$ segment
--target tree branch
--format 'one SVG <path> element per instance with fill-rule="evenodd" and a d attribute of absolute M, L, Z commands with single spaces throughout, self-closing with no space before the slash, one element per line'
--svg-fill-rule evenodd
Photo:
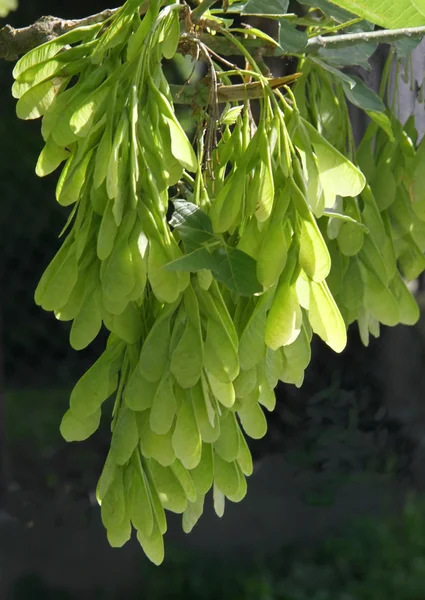
<path fill-rule="evenodd" d="M 119 8 L 102 11 L 97 14 L 82 19 L 68 20 L 50 16 L 43 17 L 30 26 L 19 29 L 15 29 L 8 25 L 0 29 L 0 58 L 11 61 L 15 60 L 32 49 L 52 39 L 78 27 L 101 23 L 112 17 Z M 313 54 L 322 48 L 336 48 L 347 47 L 366 42 L 388 43 L 407 38 L 421 38 L 425 36 L 425 26 L 419 27 L 390 30 L 383 30 L 327 36 L 317 36 L 309 40 L 304 52 Z M 241 54 L 240 50 L 221 35 L 202 34 L 201 41 L 218 54 L 225 56 L 233 56 Z M 282 49 L 258 38 L 247 38 L 243 40 L 245 48 L 252 54 L 261 50 L 264 57 L 279 57 L 286 54 Z M 215 0 L 202 0 L 198 7 L 191 12 L 191 18 L 193 22 L 199 22 L 206 10 L 214 4 Z M 192 34 L 182 34 L 179 50 L 182 54 L 189 53 L 193 45 L 192 40 Z M 141 14 L 145 13 L 149 5 L 149 0 L 145 0 L 140 9 Z"/>
<path fill-rule="evenodd" d="M 0 59 L 4 59 L 10 61 L 14 61 L 34 48 L 41 45 L 49 40 L 64 34 L 78 27 L 92 25 L 97 23 L 101 23 L 113 16 L 118 9 L 108 9 L 97 14 L 82 19 L 74 20 L 66 20 L 51 16 L 42 17 L 33 24 L 27 27 L 19 29 L 15 29 L 7 25 L 0 30 Z"/>
<path fill-rule="evenodd" d="M 319 36 L 309 39 L 306 50 L 308 52 L 314 52 L 321 48 L 326 48 L 330 47 L 334 48 L 347 47 L 366 42 L 385 43 L 392 43 L 405 38 L 421 38 L 425 36 L 425 26 L 418 27 L 388 30 L 380 30 L 369 32 L 364 32 L 348 34 L 336 35 L 328 37 L 326 36 Z"/>

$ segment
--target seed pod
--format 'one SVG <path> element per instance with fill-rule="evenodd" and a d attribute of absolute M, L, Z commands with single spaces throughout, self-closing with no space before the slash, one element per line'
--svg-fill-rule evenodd
<path fill-rule="evenodd" d="M 190 396 L 187 395 L 185 391 L 181 389 L 178 394 L 181 398 L 181 404 L 178 412 L 177 419 L 172 439 L 173 447 L 176 455 L 187 469 L 192 469 L 198 465 L 201 458 L 202 442 L 198 426 L 196 420 L 192 402 Z"/>

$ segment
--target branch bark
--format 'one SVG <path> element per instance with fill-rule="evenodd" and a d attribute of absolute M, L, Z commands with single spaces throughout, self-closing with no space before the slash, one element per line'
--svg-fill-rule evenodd
<path fill-rule="evenodd" d="M 14 61 L 30 50 L 52 39 L 78 27 L 101 23 L 113 16 L 118 9 L 108 9 L 97 14 L 82 19 L 72 20 L 66 20 L 51 16 L 43 17 L 30 26 L 19 29 L 15 29 L 7 25 L 0 30 L 0 59 Z M 313 54 L 322 48 L 336 48 L 347 47 L 366 42 L 387 43 L 406 38 L 421 38 L 425 36 L 425 26 L 421 27 L 366 32 L 327 36 L 317 36 L 309 40 L 304 52 Z M 242 53 L 226 39 L 218 35 L 202 34 L 201 41 L 215 52 L 224 56 L 235 56 Z M 257 38 L 245 38 L 244 43 L 245 48 L 252 53 L 262 50 L 262 56 L 269 57 L 280 57 L 286 53 L 280 48 Z M 214 3 L 210 0 L 204 0 L 190 15 L 197 20 L 202 19 L 203 12 Z M 191 35 L 183 34 L 179 50 L 183 54 L 188 51 L 191 40 Z M 140 9 L 141 14 L 145 13 L 150 1 L 146 0 Z"/>
<path fill-rule="evenodd" d="M 0 30 L 0 58 L 9 61 L 14 61 L 34 48 L 54 38 L 64 34 L 78 27 L 92 25 L 97 23 L 101 23 L 113 16 L 118 9 L 108 9 L 97 14 L 82 19 L 74 20 L 66 20 L 51 16 L 46 16 L 41 18 L 31 25 L 23 28 L 17 29 L 7 25 Z"/>

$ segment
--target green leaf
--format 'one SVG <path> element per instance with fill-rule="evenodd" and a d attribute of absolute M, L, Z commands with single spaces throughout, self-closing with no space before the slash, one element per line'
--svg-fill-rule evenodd
<path fill-rule="evenodd" d="M 423 6 L 422 0 L 331 0 L 334 4 L 382 27 L 391 29 L 396 28 L 400 28 L 415 27 L 425 25 L 425 11 L 418 10 L 418 5 Z"/>
<path fill-rule="evenodd" d="M 256 261 L 248 255 L 237 249 L 229 246 L 225 246 L 214 250 L 213 255 L 216 261 L 216 267 L 213 271 L 215 278 L 226 285 L 232 291 L 243 296 L 250 296 L 263 290 L 262 286 L 257 279 L 256 268 L 257 270 Z"/>
<path fill-rule="evenodd" d="M 353 19 L 354 17 L 353 13 L 348 12 L 336 6 L 331 2 L 327 0 L 299 0 L 300 4 L 307 5 L 311 7 L 320 9 L 324 14 L 333 18 L 341 23 L 347 22 Z"/>
<path fill-rule="evenodd" d="M 307 46 L 308 38 L 307 32 L 297 29 L 296 23 L 291 23 L 284 19 L 279 19 L 279 45 L 285 52 L 292 53 L 299 53 Z"/>
<path fill-rule="evenodd" d="M 340 67 L 355 66 L 353 65 L 359 66 L 367 70 L 371 69 L 369 62 L 370 58 L 376 50 L 378 44 L 372 43 L 362 42 L 364 43 L 357 43 L 356 45 L 343 48 L 320 48 L 317 52 L 318 57 L 324 61 Z"/>
<path fill-rule="evenodd" d="M 213 255 L 204 248 L 198 248 L 198 249 L 175 260 L 165 265 L 163 269 L 170 271 L 197 272 L 204 269 L 211 270 L 217 268 L 217 261 L 214 255 Z"/>
<path fill-rule="evenodd" d="M 287 13 L 288 6 L 289 4 L 289 0 L 248 0 L 241 10 L 241 14 L 248 15 L 277 16 L 281 16 Z"/>
<path fill-rule="evenodd" d="M 345 93 L 349 101 L 363 110 L 368 111 L 372 111 L 377 113 L 385 111 L 385 106 L 380 97 L 371 89 L 358 77 L 352 75 L 351 77 L 355 82 L 354 87 L 350 87 L 344 81 L 342 85 Z"/>
<path fill-rule="evenodd" d="M 170 223 L 171 226 L 177 228 L 185 244 L 196 244 L 195 248 L 203 243 L 208 242 L 213 236 L 213 230 L 211 221 L 207 214 L 196 205 L 191 202 L 183 200 L 173 200 L 174 210 Z"/>

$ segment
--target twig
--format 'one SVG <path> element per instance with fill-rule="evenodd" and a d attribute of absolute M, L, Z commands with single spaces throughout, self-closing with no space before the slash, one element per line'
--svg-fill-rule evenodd
<path fill-rule="evenodd" d="M 362 43 L 392 43 L 405 38 L 420 38 L 425 36 L 425 26 L 420 27 L 406 28 L 390 30 L 379 30 L 375 31 L 336 35 L 329 37 L 319 36 L 309 39 L 306 50 L 308 52 L 314 52 L 321 48 L 325 48 L 330 47 L 334 48 L 347 47 Z"/>

